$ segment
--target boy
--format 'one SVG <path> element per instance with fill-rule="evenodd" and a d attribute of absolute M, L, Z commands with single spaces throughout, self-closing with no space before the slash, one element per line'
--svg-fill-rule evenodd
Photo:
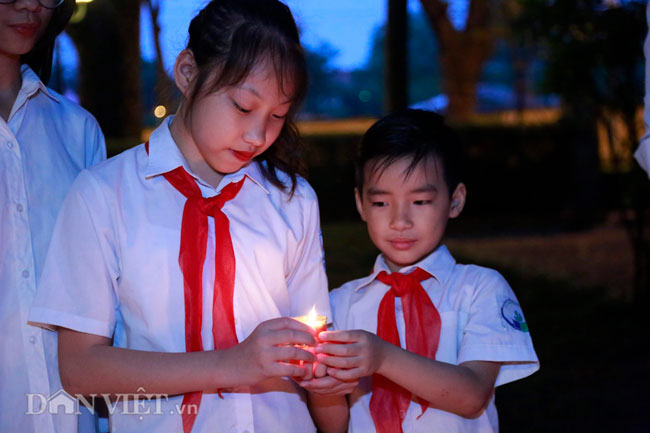
<path fill-rule="evenodd" d="M 540 367 L 517 299 L 505 280 L 496 271 L 472 265 L 458 265 L 442 242 L 447 221 L 460 215 L 465 203 L 467 189 L 461 181 L 459 145 L 455 135 L 437 114 L 419 110 L 406 110 L 383 118 L 373 125 L 363 137 L 356 167 L 356 204 L 361 217 L 367 224 L 370 237 L 381 252 L 369 276 L 349 282 L 331 293 L 334 330 L 319 335 L 322 342 L 316 349 L 320 362 L 326 365 L 328 375 L 343 382 L 361 379 L 358 387 L 346 398 L 332 394 L 312 403 L 314 417 L 323 431 L 344 431 L 348 423 L 350 432 L 497 432 L 498 426 L 494 397 L 494 387 L 530 375 Z"/>

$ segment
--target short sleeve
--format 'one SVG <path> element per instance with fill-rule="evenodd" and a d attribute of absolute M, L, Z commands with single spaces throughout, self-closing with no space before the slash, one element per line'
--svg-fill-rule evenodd
<path fill-rule="evenodd" d="M 287 286 L 290 293 L 292 314 L 299 315 L 307 314 L 314 305 L 319 315 L 326 315 L 329 323 L 332 320 L 328 292 L 328 286 L 325 268 L 318 202 L 315 194 L 306 182 L 301 179 L 301 185 L 300 198 L 297 193 L 292 200 L 302 200 L 303 237 L 298 242 L 295 258 L 291 272 L 287 279 Z"/>
<path fill-rule="evenodd" d="M 85 167 L 88 168 L 106 159 L 106 148 L 104 136 L 96 120 L 91 115 L 86 122 L 85 140 L 86 144 L 86 154 Z"/>
<path fill-rule="evenodd" d="M 344 286 L 331 291 L 329 295 L 332 312 L 332 317 L 331 330 L 341 330 L 348 329 L 345 320 L 347 308 L 346 308 L 349 303 L 349 290 L 345 291 Z"/>
<path fill-rule="evenodd" d="M 498 386 L 527 376 L 539 369 L 539 362 L 533 347 L 531 336 L 520 305 L 514 293 L 506 281 L 498 272 L 482 268 L 474 268 L 481 271 L 476 279 L 472 300 L 468 312 L 467 322 L 462 331 L 459 355 L 457 360 L 458 364 L 469 361 L 490 361 L 503 363 L 496 384 Z"/>
<path fill-rule="evenodd" d="M 112 337 L 116 322 L 116 312 L 118 301 L 115 290 L 119 273 L 115 238 L 111 223 L 111 212 L 104 200 L 100 188 L 90 173 L 84 170 L 75 181 L 65 199 L 57 220 L 37 292 L 28 317 L 30 322 L 48 327 L 56 326 L 68 328 L 76 331 L 108 337 Z"/>

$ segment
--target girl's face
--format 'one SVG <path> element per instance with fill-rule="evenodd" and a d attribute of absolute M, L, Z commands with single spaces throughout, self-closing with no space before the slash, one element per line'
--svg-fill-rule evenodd
<path fill-rule="evenodd" d="M 39 4 L 38 0 L 17 0 L 13 3 L 9 4 L 0 4 L 0 55 L 12 57 L 19 57 L 31 51 L 35 44 L 44 32 L 53 13 L 53 10 L 44 8 Z"/>
<path fill-rule="evenodd" d="M 223 88 L 213 93 L 199 96 L 193 105 L 187 122 L 190 141 L 184 145 L 193 147 L 213 170 L 222 175 L 235 172 L 269 148 L 279 135 L 284 125 L 287 114 L 291 106 L 291 98 L 281 90 L 273 68 L 266 66 L 258 66 L 251 71 L 245 80 L 235 86 Z"/>

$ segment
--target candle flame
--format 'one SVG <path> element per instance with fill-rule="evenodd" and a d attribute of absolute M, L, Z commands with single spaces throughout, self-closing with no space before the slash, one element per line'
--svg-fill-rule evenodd
<path fill-rule="evenodd" d="M 309 323 L 315 323 L 317 319 L 317 314 L 315 308 L 315 303 L 308 315 L 308 319 Z"/>
<path fill-rule="evenodd" d="M 309 313 L 305 318 L 305 319 L 304 323 L 313 328 L 314 329 L 316 329 L 324 325 L 322 316 L 318 316 L 314 305 Z"/>

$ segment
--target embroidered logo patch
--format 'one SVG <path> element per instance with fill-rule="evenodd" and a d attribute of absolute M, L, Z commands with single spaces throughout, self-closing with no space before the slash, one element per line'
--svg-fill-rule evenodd
<path fill-rule="evenodd" d="M 501 314 L 504 320 L 513 328 L 520 331 L 525 332 L 529 331 L 527 324 L 525 320 L 519 304 L 511 299 L 507 299 L 503 304 L 501 308 Z"/>

